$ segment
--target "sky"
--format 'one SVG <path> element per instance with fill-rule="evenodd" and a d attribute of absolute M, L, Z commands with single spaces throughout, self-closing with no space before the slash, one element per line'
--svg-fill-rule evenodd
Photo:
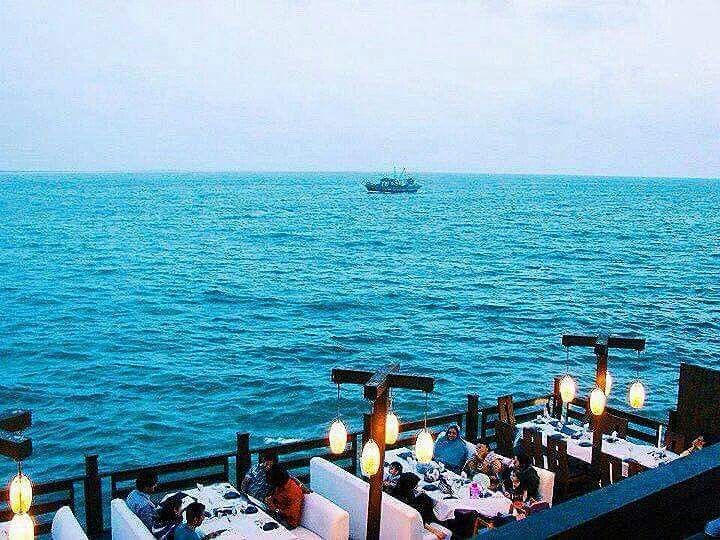
<path fill-rule="evenodd" d="M 194 1 L 0 1 L 0 170 L 136 171 L 147 170 L 230 171 L 379 171 L 398 163 L 414 171 L 720 177 L 720 1 L 475 1 L 249 2 Z"/>

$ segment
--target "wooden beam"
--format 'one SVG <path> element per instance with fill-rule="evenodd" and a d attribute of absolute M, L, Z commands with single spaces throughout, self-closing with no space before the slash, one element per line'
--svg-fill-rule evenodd
<path fill-rule="evenodd" d="M 617 337 L 608 337 L 607 342 L 607 347 L 617 349 L 627 349 L 639 351 L 643 351 L 645 348 L 646 340 L 644 339 L 631 338 Z"/>
<path fill-rule="evenodd" d="M 24 430 L 31 426 L 32 422 L 31 412 L 28 410 L 14 409 L 0 412 L 0 430 L 11 432 L 15 432 Z"/>
<path fill-rule="evenodd" d="M 373 377 L 373 372 L 361 370 L 344 369 L 338 368 L 332 368 L 332 382 L 336 384 L 355 384 L 364 385 Z"/>
<path fill-rule="evenodd" d="M 388 379 L 392 388 L 400 388 L 418 390 L 428 393 L 433 392 L 434 388 L 434 378 L 430 377 L 414 375 L 409 375 L 397 373 L 391 373 L 388 377 Z"/>
<path fill-rule="evenodd" d="M 562 345 L 566 347 L 580 346 L 593 347 L 597 342 L 598 338 L 595 336 L 569 335 L 562 335 Z"/>
<path fill-rule="evenodd" d="M 388 387 L 388 378 L 389 374 L 398 370 L 400 364 L 394 363 L 387 365 L 375 372 L 369 381 L 364 386 L 364 397 L 369 400 L 377 400 L 381 394 L 385 393 Z"/>
<path fill-rule="evenodd" d="M 27 459 L 32 453 L 32 440 L 22 435 L 8 433 L 0 431 L 0 454 L 10 458 L 16 461 L 21 461 Z"/>

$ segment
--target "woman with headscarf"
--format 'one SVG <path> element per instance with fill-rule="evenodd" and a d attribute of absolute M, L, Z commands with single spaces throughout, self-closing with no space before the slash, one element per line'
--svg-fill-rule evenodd
<path fill-rule="evenodd" d="M 435 444 L 433 459 L 444 464 L 446 467 L 454 472 L 459 473 L 467 461 L 470 456 L 468 446 L 464 440 L 460 435 L 460 427 L 456 424 L 452 424 L 447 429 L 444 435 L 437 440 Z"/>

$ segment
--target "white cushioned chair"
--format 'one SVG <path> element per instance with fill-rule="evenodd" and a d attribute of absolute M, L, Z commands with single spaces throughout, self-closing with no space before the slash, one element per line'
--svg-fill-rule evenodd
<path fill-rule="evenodd" d="M 321 458 L 315 457 L 310 461 L 310 481 L 312 489 L 349 513 L 349 537 L 354 540 L 366 540 L 367 508 L 369 492 L 369 484 L 334 464 Z M 424 528 L 419 511 L 384 493 L 382 500 L 382 513 L 380 539 L 385 540 L 436 540 L 435 536 Z M 450 531 L 436 523 L 432 526 L 443 531 L 450 539 Z"/>
<path fill-rule="evenodd" d="M 303 508 L 300 526 L 291 532 L 301 540 L 348 540 L 350 517 L 347 512 L 318 493 L 309 493 L 304 496 Z"/>
<path fill-rule="evenodd" d="M 539 489 L 542 499 L 552 506 L 553 495 L 554 491 L 554 473 L 548 470 L 537 467 L 534 467 L 538 474 L 540 482 Z"/>
<path fill-rule="evenodd" d="M 53 518 L 51 528 L 51 536 L 53 540 L 88 540 L 87 536 L 74 515 L 69 506 L 63 506 L 58 510 Z"/>
<path fill-rule="evenodd" d="M 130 510 L 124 500 L 120 499 L 115 499 L 111 501 L 111 534 L 112 540 L 156 540 L 151 533 L 138 517 Z"/>

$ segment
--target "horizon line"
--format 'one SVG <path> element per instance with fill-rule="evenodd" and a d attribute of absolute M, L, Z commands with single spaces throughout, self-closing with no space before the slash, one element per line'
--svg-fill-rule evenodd
<path fill-rule="evenodd" d="M 82 175 L 93 174 L 230 174 L 378 174 L 384 172 L 380 170 L 373 171 L 367 170 L 332 170 L 328 169 L 316 170 L 305 169 L 289 170 L 276 170 L 264 169 L 252 170 L 232 169 L 224 170 L 202 169 L 159 169 L 99 170 L 47 169 L 0 169 L 0 174 L 78 174 Z M 485 172 L 463 171 L 447 171 L 434 170 L 430 171 L 413 171 L 411 174 L 493 176 L 534 177 L 568 177 L 634 179 L 666 179 L 689 180 L 720 180 L 720 176 L 689 176 L 659 175 L 603 174 L 547 172 Z"/>

